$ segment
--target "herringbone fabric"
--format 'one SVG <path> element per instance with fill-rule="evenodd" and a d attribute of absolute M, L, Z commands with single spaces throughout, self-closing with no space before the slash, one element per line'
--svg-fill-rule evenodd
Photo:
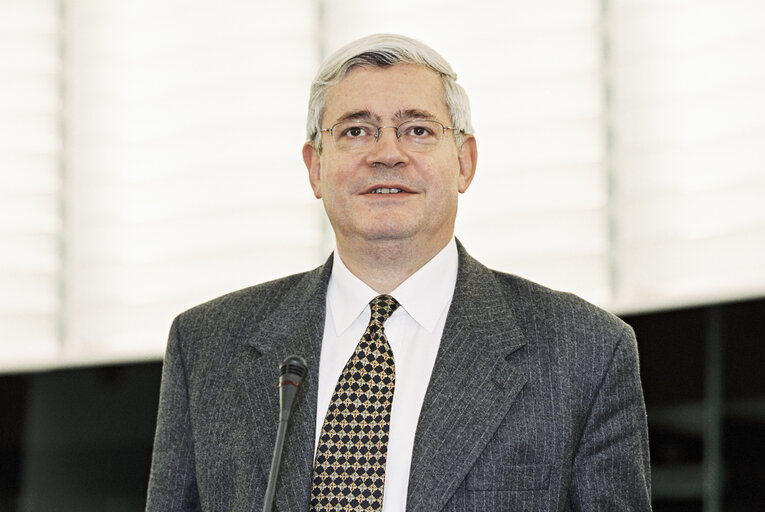
<path fill-rule="evenodd" d="M 391 410 L 395 381 L 395 368 L 393 354 L 384 333 L 383 324 L 399 305 L 390 295 L 381 295 L 370 301 L 371 315 L 369 325 L 343 371 L 333 394 L 321 432 L 313 474 L 310 511 L 315 512 L 344 511 L 378 511 L 382 509 L 385 469 Z"/>
<path fill-rule="evenodd" d="M 650 511 L 650 469 L 645 409 L 640 386 L 637 344 L 631 330 L 615 317 L 570 294 L 555 292 L 515 276 L 489 270 L 470 256 L 458 242 L 460 258 L 457 282 L 425 401 L 418 419 L 418 436 L 412 453 L 406 510 L 414 512 L 559 511 L 567 510 Z M 325 322 L 327 285 L 332 271 L 332 257 L 324 267 L 226 295 L 181 314 L 173 323 L 163 366 L 162 388 L 146 512 L 246 511 L 263 502 L 277 429 L 278 395 L 274 390 L 275 370 L 287 353 L 303 354 L 310 368 L 318 368 Z M 290 422 L 275 505 L 280 512 L 307 511 L 310 507 L 315 428 L 317 412 L 317 373 L 309 373 Z M 398 394 L 401 382 L 400 366 L 397 370 Z"/>

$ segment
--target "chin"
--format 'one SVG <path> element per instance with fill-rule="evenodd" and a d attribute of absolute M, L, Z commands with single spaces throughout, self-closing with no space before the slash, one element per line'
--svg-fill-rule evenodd
<path fill-rule="evenodd" d="M 366 240 L 373 241 L 383 241 L 388 240 L 393 241 L 404 240 L 414 237 L 418 231 L 415 226 L 409 225 L 378 224 L 371 226 L 365 226 L 365 229 L 360 230 Z"/>
<path fill-rule="evenodd" d="M 376 230 L 374 231 L 365 233 L 364 238 L 370 241 L 375 241 L 379 242 L 386 241 L 397 241 L 406 240 L 412 237 L 413 233 L 406 231 L 392 231 Z"/>

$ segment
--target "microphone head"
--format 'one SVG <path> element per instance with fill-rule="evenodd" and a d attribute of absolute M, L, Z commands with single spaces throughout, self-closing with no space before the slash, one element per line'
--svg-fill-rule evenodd
<path fill-rule="evenodd" d="M 295 355 L 289 355 L 280 366 L 280 386 L 284 386 L 286 384 L 290 384 L 299 387 L 307 374 L 307 365 L 305 361 L 301 356 Z"/>

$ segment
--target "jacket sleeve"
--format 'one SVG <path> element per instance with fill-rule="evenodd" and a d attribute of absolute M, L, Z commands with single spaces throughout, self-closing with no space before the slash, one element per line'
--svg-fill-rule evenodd
<path fill-rule="evenodd" d="M 617 343 L 612 357 L 593 399 L 575 458 L 569 497 L 574 510 L 585 511 L 650 511 L 650 469 L 646 413 L 639 374 L 637 343 L 631 327 L 625 326 Z"/>
<path fill-rule="evenodd" d="M 194 452 L 187 383 L 180 343 L 179 325 L 180 321 L 177 317 L 172 325 L 163 366 L 158 415 L 146 508 L 146 512 L 201 511 L 196 481 Z"/>

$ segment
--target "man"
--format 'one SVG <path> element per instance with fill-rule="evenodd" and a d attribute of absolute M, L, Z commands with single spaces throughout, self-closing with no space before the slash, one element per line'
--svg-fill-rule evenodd
<path fill-rule="evenodd" d="M 303 355 L 310 369 L 299 393 L 287 436 L 275 505 L 277 510 L 494 511 L 651 510 L 647 434 L 634 333 L 617 318 L 577 298 L 482 266 L 453 238 L 458 194 L 466 191 L 475 175 L 477 152 L 466 95 L 443 57 L 421 43 L 401 36 L 376 35 L 351 43 L 326 60 L 312 87 L 304 159 L 315 196 L 322 199 L 336 238 L 337 249 L 323 267 L 227 295 L 182 314 L 173 323 L 166 356 L 147 510 L 261 510 L 278 420 L 278 365 L 289 353 Z"/>

